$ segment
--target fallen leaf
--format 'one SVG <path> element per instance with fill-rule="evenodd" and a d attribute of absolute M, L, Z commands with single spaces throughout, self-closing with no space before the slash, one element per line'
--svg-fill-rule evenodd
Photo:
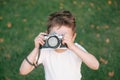
<path fill-rule="evenodd" d="M 9 54 L 5 54 L 5 57 L 8 59 L 12 58 L 10 57 L 12 56 L 8 53 Z"/>
<path fill-rule="evenodd" d="M 2 38 L 0 38 L 0 43 L 4 42 L 4 39 Z"/>
<path fill-rule="evenodd" d="M 98 26 L 96 26 L 97 31 L 99 29 L 101 28 Z"/>
<path fill-rule="evenodd" d="M 100 36 L 99 32 L 98 34 L 97 32 L 96 37 L 99 38 Z"/>
<path fill-rule="evenodd" d="M 101 57 L 100 60 L 101 63 L 106 64 L 109 62 Z"/>
<path fill-rule="evenodd" d="M 15 14 L 15 17 L 21 16 L 19 14 Z"/>
<path fill-rule="evenodd" d="M 64 4 L 62 3 L 60 3 L 60 9 L 63 9 L 64 8 Z"/>
<path fill-rule="evenodd" d="M 80 41 L 80 44 L 83 45 L 84 44 L 83 41 Z"/>
<path fill-rule="evenodd" d="M 98 8 L 96 9 L 100 11 L 102 9 L 100 7 L 96 7 Z"/>
<path fill-rule="evenodd" d="M 73 5 L 74 3 L 76 6 L 77 2 L 78 1 L 73 1 Z"/>
<path fill-rule="evenodd" d="M 8 28 L 11 28 L 12 27 L 12 23 L 10 22 L 8 22 L 7 25 Z"/>
<path fill-rule="evenodd" d="M 107 25 L 105 25 L 104 28 L 107 29 L 110 27 Z"/>
<path fill-rule="evenodd" d="M 108 43 L 110 43 L 110 39 L 108 38 L 106 38 L 105 42 Z"/>
<path fill-rule="evenodd" d="M 24 17 L 23 22 L 27 22 L 27 18 L 26 20 Z"/>
<path fill-rule="evenodd" d="M 94 3 L 90 3 L 90 6 L 93 7 L 94 7 Z"/>
<path fill-rule="evenodd" d="M 4 19 L 2 18 L 4 17 L 0 16 L 0 20 Z"/>
<path fill-rule="evenodd" d="M 110 0 L 108 0 L 108 4 L 111 5 L 112 3 L 112 1 Z"/>
<path fill-rule="evenodd" d="M 96 26 L 92 24 L 91 23 L 90 27 L 93 28 Z"/>
<path fill-rule="evenodd" d="M 112 72 L 108 72 L 108 76 L 111 77 L 115 76 L 114 75 L 114 71 L 110 71 Z"/>
<path fill-rule="evenodd" d="M 6 80 L 12 80 L 10 78 L 6 76 L 5 79 Z"/>
<path fill-rule="evenodd" d="M 81 2 L 81 5 L 85 5 L 85 2 Z"/>

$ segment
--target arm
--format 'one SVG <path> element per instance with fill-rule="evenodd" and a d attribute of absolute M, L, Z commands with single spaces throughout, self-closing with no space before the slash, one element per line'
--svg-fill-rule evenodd
<path fill-rule="evenodd" d="M 35 47 L 32 51 L 27 57 L 27 59 L 28 59 L 31 64 L 32 62 L 32 64 L 36 62 L 36 58 L 39 52 L 39 45 L 43 45 L 44 44 L 43 37 L 44 39 L 44 34 L 47 34 L 45 33 L 41 33 L 35 38 L 34 43 L 35 41 Z M 20 74 L 25 75 L 31 72 L 35 67 L 34 66 L 29 64 L 26 59 L 24 59 L 21 65 L 20 70 Z"/>
<path fill-rule="evenodd" d="M 85 51 L 84 51 L 74 44 L 73 44 L 71 48 L 71 50 L 77 54 L 88 67 L 94 70 L 97 70 L 99 67 L 99 63 L 97 59 L 91 54 Z"/>
<path fill-rule="evenodd" d="M 20 74 L 25 75 L 31 72 L 35 67 L 29 64 L 26 60 L 27 59 L 24 59 L 21 65 L 20 70 Z M 32 63 L 35 63 L 36 61 L 36 57 L 38 53 L 39 49 L 38 51 L 38 48 L 34 48 L 32 52 L 27 56 L 28 60 Z"/>
<path fill-rule="evenodd" d="M 91 54 L 85 51 L 84 51 L 74 44 L 74 40 L 76 36 L 76 32 L 72 38 L 68 35 L 65 35 L 63 40 L 63 44 L 66 43 L 68 48 L 71 50 L 82 59 L 83 62 L 90 68 L 94 70 L 97 70 L 99 67 L 99 63 L 97 59 Z"/>

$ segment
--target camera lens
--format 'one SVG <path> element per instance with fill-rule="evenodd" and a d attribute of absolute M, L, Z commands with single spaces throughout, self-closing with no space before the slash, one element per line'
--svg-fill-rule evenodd
<path fill-rule="evenodd" d="M 57 48 L 59 45 L 59 39 L 55 36 L 51 36 L 50 38 L 49 36 L 48 43 L 49 47 L 53 48 Z"/>

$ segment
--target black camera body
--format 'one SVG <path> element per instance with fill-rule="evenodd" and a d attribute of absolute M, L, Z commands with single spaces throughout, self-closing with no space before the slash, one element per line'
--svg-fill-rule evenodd
<path fill-rule="evenodd" d="M 63 45 L 62 42 L 63 35 L 60 35 L 54 32 L 47 35 L 44 35 L 44 40 L 45 44 L 42 46 L 40 47 L 43 48 L 66 48 L 66 45 Z"/>

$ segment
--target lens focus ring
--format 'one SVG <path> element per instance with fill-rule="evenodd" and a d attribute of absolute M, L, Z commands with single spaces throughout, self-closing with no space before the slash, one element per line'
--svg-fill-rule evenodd
<path fill-rule="evenodd" d="M 47 42 L 49 47 L 53 48 L 57 48 L 59 45 L 59 40 L 57 36 L 52 36 L 50 37 L 49 37 Z"/>

